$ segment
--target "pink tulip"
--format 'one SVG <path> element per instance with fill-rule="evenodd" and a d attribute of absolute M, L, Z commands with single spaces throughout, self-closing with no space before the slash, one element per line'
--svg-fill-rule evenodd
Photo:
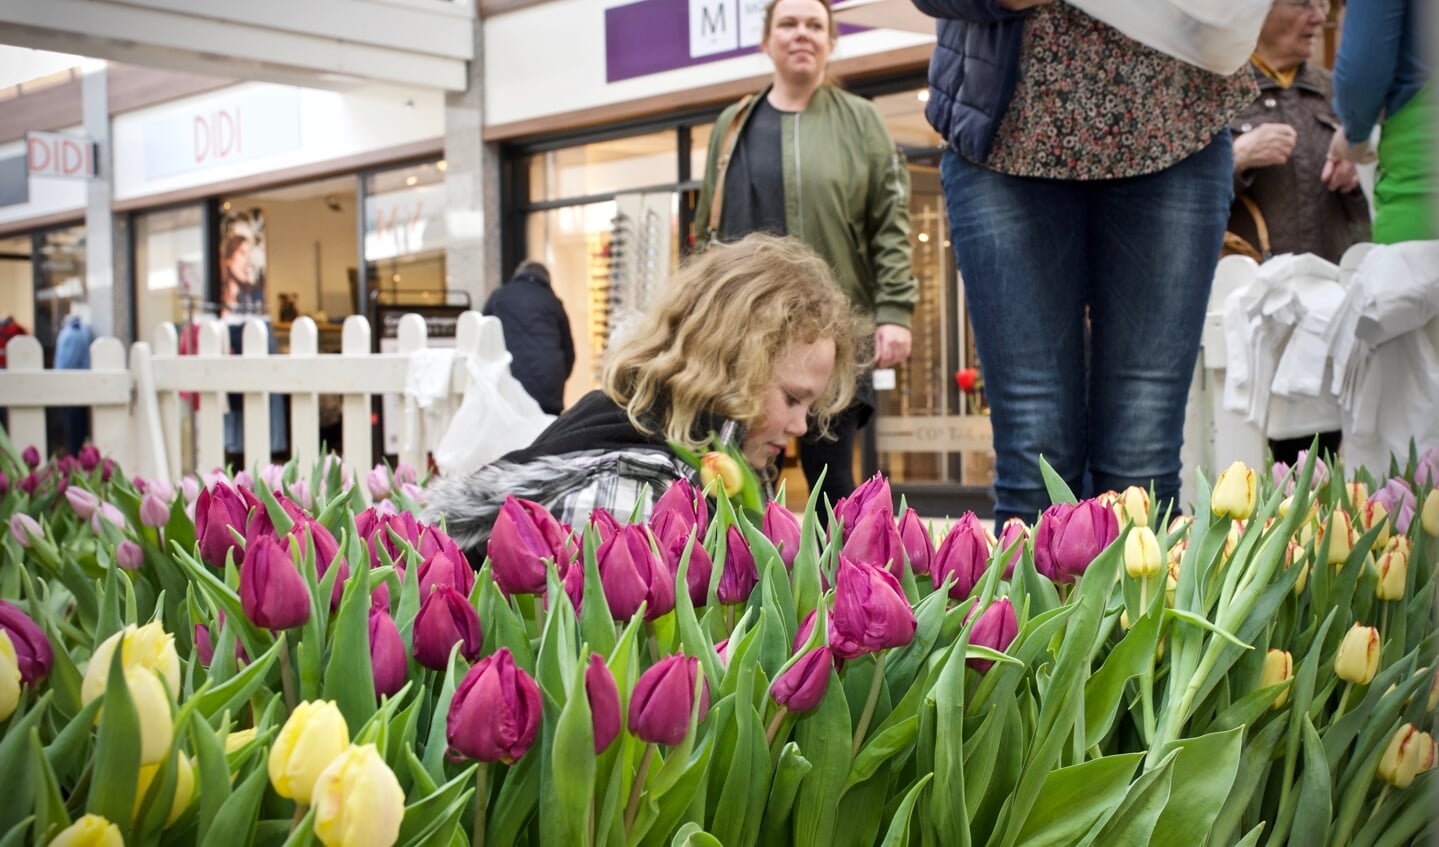
<path fill-rule="evenodd" d="M 747 603 L 759 580 L 759 576 L 753 554 L 743 534 L 738 527 L 731 525 L 727 530 L 726 556 L 717 591 L 718 602 L 726 605 Z"/>
<path fill-rule="evenodd" d="M 798 551 L 801 538 L 801 525 L 797 518 L 787 509 L 776 501 L 769 501 L 766 505 L 761 527 L 762 533 L 776 546 L 787 569 L 792 568 Z"/>
<path fill-rule="evenodd" d="M 679 568 L 695 525 L 686 522 L 684 518 L 667 512 L 657 524 L 652 522 L 651 526 L 666 566 L 677 582 Z M 686 577 L 686 586 L 693 605 L 698 608 L 706 604 L 713 568 L 713 563 L 708 553 L 697 538 L 691 550 Z"/>
<path fill-rule="evenodd" d="M 1042 514 L 1034 538 L 1036 571 L 1056 583 L 1072 582 L 1086 571 L 1091 562 L 1118 536 L 1118 522 L 1114 510 L 1093 499 L 1073 504 L 1054 504 Z"/>
<path fill-rule="evenodd" d="M 628 710 L 628 726 L 631 733 L 644 742 L 675 746 L 682 742 L 687 733 L 691 714 L 694 708 L 696 681 L 700 674 L 698 658 L 675 655 L 662 659 L 644 672 L 637 680 Z M 700 682 L 699 720 L 703 722 L 710 705 L 708 680 Z"/>
<path fill-rule="evenodd" d="M 1024 545 L 1030 538 L 1029 529 L 1022 519 L 1014 516 L 1005 521 L 997 545 L 997 552 L 1003 555 L 1018 544 L 1019 546 L 1008 560 L 1003 575 L 1004 579 L 1010 579 L 1013 575 L 1014 568 L 1022 555 Z"/>
<path fill-rule="evenodd" d="M 418 573 L 420 596 L 427 597 L 435 587 L 443 585 L 450 586 L 466 597 L 470 595 L 475 582 L 475 572 L 462 560 L 458 561 L 442 550 L 436 550 L 430 557 L 421 563 Z"/>
<path fill-rule="evenodd" d="M 242 607 L 246 616 L 254 625 L 278 631 L 300 626 L 309 620 L 312 610 L 309 586 L 299 572 L 290 556 L 273 537 L 263 536 L 253 540 L 247 545 L 241 569 L 239 592 Z"/>
<path fill-rule="evenodd" d="M 673 482 L 656 502 L 651 512 L 649 523 L 657 538 L 661 537 L 659 526 L 662 520 L 679 520 L 684 526 L 682 534 L 687 535 L 690 529 L 698 528 L 697 537 L 703 541 L 708 528 L 708 513 L 707 502 L 701 490 L 684 478 Z M 682 529 L 678 525 L 670 527 L 670 532 L 680 533 Z"/>
<path fill-rule="evenodd" d="M 452 587 L 441 585 L 424 597 L 413 624 L 413 655 L 420 664 L 433 670 L 446 671 L 451 651 L 455 644 L 460 644 L 460 655 L 469 662 L 479 657 L 482 645 L 482 632 L 477 612 L 467 599 Z"/>
<path fill-rule="evenodd" d="M 350 575 L 348 564 L 340 557 L 338 543 L 327 529 L 317 521 L 303 516 L 282 540 L 282 547 L 288 556 L 296 545 L 303 556 L 311 543 L 314 547 L 317 582 L 324 579 L 330 567 L 337 563 L 340 570 L 332 589 L 329 606 L 332 612 L 338 609 L 343 596 L 344 586 Z"/>
<path fill-rule="evenodd" d="M 818 610 L 811 610 L 799 625 L 793 642 L 792 649 L 794 653 L 800 652 L 809 641 L 817 621 Z"/>
<path fill-rule="evenodd" d="M 23 513 L 15 513 L 10 520 L 10 529 L 12 536 L 21 548 L 29 548 L 32 541 L 45 538 L 44 531 L 36 520 L 27 514 Z"/>
<path fill-rule="evenodd" d="M 82 520 L 89 520 L 100 507 L 99 499 L 92 492 L 76 487 L 68 487 L 64 494 L 75 514 Z"/>
<path fill-rule="evenodd" d="M 860 515 L 858 525 L 853 527 L 846 526 L 843 554 L 854 560 L 886 569 L 897 576 L 901 575 L 904 564 L 904 549 L 902 540 L 891 515 L 878 508 Z"/>
<path fill-rule="evenodd" d="M 224 483 L 216 483 L 213 487 L 201 490 L 196 501 L 196 533 L 202 560 L 214 568 L 223 568 L 228 554 L 239 546 L 230 530 L 245 531 L 251 504 L 235 489 Z"/>
<path fill-rule="evenodd" d="M 834 663 L 832 648 L 821 647 L 806 654 L 777 677 L 771 686 L 770 694 L 776 703 L 792 713 L 807 712 L 817 707 L 826 693 Z"/>
<path fill-rule="evenodd" d="M 1003 597 L 990 603 L 980 615 L 970 633 L 970 644 L 991 648 L 1001 653 L 1008 649 L 1018 633 L 1018 622 L 1012 603 L 1008 597 Z M 991 660 L 973 658 L 967 660 L 967 665 L 982 673 L 987 672 L 995 662 Z"/>
<path fill-rule="evenodd" d="M 902 547 L 908 560 L 912 572 L 917 575 L 930 574 L 935 550 L 934 544 L 929 532 L 913 508 L 907 508 L 899 523 L 898 531 Z"/>
<path fill-rule="evenodd" d="M 611 672 L 600 655 L 591 653 L 590 663 L 585 672 L 585 690 L 592 716 L 595 752 L 597 756 L 610 746 L 621 730 L 621 705 L 617 685 Z"/>
<path fill-rule="evenodd" d="M 380 609 L 371 609 L 369 619 L 369 638 L 372 673 L 376 695 L 380 697 L 394 696 L 404 685 L 407 678 L 408 663 L 405 646 L 395 623 L 387 611 Z"/>
<path fill-rule="evenodd" d="M 626 525 L 597 549 L 596 557 L 600 579 L 613 619 L 627 622 L 645 603 L 647 620 L 653 620 L 674 609 L 674 579 L 668 568 L 656 559 L 651 549 L 646 528 L 641 525 Z"/>
<path fill-rule="evenodd" d="M 526 753 L 536 737 L 543 715 L 542 699 L 537 684 L 525 671 L 517 667 L 508 648 L 502 648 L 472 667 L 455 691 L 447 717 L 447 739 L 452 750 L 464 757 L 484 762 L 502 762 L 511 765 Z"/>
<path fill-rule="evenodd" d="M 935 585 L 939 586 L 947 579 L 953 579 L 948 592 L 952 600 L 963 600 L 970 595 L 985 573 L 991 553 L 989 542 L 985 530 L 973 512 L 966 512 L 949 531 L 936 552 L 931 575 Z"/>
<path fill-rule="evenodd" d="M 837 572 L 833 613 L 829 620 L 829 643 L 834 649 L 834 656 L 849 660 L 882 649 L 908 644 L 913 638 L 917 622 L 909 603 L 895 577 L 886 570 L 851 560 L 841 553 Z"/>
<path fill-rule="evenodd" d="M 414 466 L 409 463 L 401 460 L 394 469 L 393 476 L 395 484 L 417 484 L 419 480 L 418 472 Z"/>
<path fill-rule="evenodd" d="M 547 569 L 567 558 L 565 534 L 549 511 L 541 504 L 507 495 L 501 507 L 488 543 L 488 551 L 495 582 L 506 595 L 543 593 L 547 583 Z"/>
<path fill-rule="evenodd" d="M 129 539 L 124 539 L 117 545 L 115 557 L 116 566 L 124 570 L 138 570 L 142 565 L 144 561 L 143 551 L 137 543 Z"/>
<path fill-rule="evenodd" d="M 163 528 L 168 525 L 171 511 L 167 501 L 163 500 L 152 491 L 146 493 L 142 500 L 140 510 L 140 520 L 144 526 L 152 528 Z"/>
<path fill-rule="evenodd" d="M 373 500 L 383 500 L 389 497 L 392 492 L 389 470 L 382 464 L 377 464 L 368 473 L 366 479 L 366 485 Z"/>
<path fill-rule="evenodd" d="M 893 503 L 891 490 L 887 479 L 878 473 L 860 485 L 852 494 L 843 498 L 833 506 L 834 516 L 843 522 L 845 540 L 847 540 L 865 515 L 874 512 L 879 512 L 892 522 L 893 518 Z"/>

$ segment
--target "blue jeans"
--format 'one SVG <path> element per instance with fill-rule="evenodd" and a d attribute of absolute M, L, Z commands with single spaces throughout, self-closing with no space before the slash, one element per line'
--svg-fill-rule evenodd
<path fill-rule="evenodd" d="M 1080 497 L 1134 485 L 1154 488 L 1158 515 L 1177 497 L 1185 409 L 1212 280 L 1232 199 L 1232 152 L 1229 132 L 1223 131 L 1204 149 L 1161 172 L 1139 177 L 1097 181 L 1064 181 L 1007 176 L 973 164 L 950 150 L 943 156 L 941 172 L 955 250 L 992 415 L 996 458 L 995 519 L 1000 523 L 1014 515 L 1031 522 L 1050 502 L 1037 461 L 1041 454 Z"/>

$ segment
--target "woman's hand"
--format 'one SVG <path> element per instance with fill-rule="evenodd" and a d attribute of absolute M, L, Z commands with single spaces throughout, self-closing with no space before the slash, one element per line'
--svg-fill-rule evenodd
<path fill-rule="evenodd" d="M 1367 140 L 1358 144 L 1349 144 L 1342 128 L 1334 133 L 1328 153 L 1328 158 L 1337 161 L 1345 161 L 1360 164 L 1365 164 L 1375 161 L 1378 156 L 1371 150 Z"/>
<path fill-rule="evenodd" d="M 874 336 L 875 362 L 877 368 L 888 368 L 906 360 L 910 356 L 911 346 L 911 332 L 909 328 L 894 324 L 880 324 L 876 328 Z"/>

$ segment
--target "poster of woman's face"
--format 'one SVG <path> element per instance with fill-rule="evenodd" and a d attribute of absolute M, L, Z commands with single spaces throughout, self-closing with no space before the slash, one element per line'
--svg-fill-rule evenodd
<path fill-rule="evenodd" d="M 223 211 L 220 223 L 220 237 L 219 310 L 220 316 L 265 316 L 265 280 L 266 252 L 264 214 L 261 209 Z"/>

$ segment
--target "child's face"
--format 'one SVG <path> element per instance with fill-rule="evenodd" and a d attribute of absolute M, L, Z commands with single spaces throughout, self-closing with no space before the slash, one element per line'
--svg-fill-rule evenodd
<path fill-rule="evenodd" d="M 770 385 L 765 391 L 762 417 L 750 428 L 743 445 L 745 457 L 755 469 L 765 469 L 782 454 L 790 438 L 804 435 L 807 428 L 807 418 L 813 404 L 827 387 L 834 366 L 835 346 L 832 339 L 824 338 L 814 342 L 793 344 L 778 358 Z"/>

